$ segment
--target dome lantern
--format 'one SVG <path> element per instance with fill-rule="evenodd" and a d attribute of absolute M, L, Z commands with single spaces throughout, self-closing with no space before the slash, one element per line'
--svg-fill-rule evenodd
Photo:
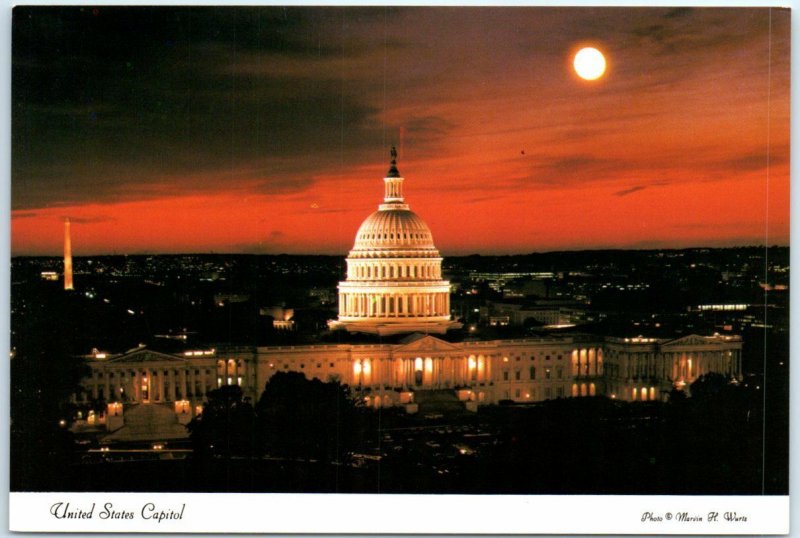
<path fill-rule="evenodd" d="M 390 155 L 391 155 L 390 168 L 384 180 L 385 188 L 384 204 L 379 207 L 382 209 L 396 209 L 402 206 L 406 209 L 409 207 L 404 203 L 402 188 L 404 179 L 400 174 L 396 166 L 397 152 L 393 146 Z"/>

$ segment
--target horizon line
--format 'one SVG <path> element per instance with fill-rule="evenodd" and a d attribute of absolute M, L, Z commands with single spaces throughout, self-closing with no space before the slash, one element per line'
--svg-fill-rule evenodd
<path fill-rule="evenodd" d="M 443 258 L 482 256 L 524 256 L 540 254 L 622 251 L 633 252 L 666 251 L 711 250 L 751 249 L 790 248 L 791 244 L 783 244 L 777 243 L 772 245 L 754 244 L 747 244 L 723 246 L 710 246 L 706 245 L 678 247 L 603 247 L 537 251 L 496 253 L 486 252 L 473 252 L 461 254 L 442 254 Z M 73 258 L 83 258 L 95 256 L 190 256 L 217 255 L 244 256 L 319 256 L 346 257 L 348 253 L 316 253 L 310 252 L 302 253 L 278 252 L 274 253 L 264 252 L 243 252 L 217 251 L 160 252 L 96 253 L 73 255 Z M 64 254 L 12 254 L 10 258 L 62 258 Z"/>

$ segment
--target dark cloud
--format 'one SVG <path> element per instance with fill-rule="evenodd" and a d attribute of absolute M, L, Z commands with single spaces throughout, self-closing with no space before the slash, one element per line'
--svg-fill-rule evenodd
<path fill-rule="evenodd" d="M 15 211 L 11 214 L 12 219 L 22 219 L 38 217 L 40 215 L 36 212 L 28 211 Z"/>
<path fill-rule="evenodd" d="M 723 160 L 718 163 L 719 168 L 723 170 L 737 171 L 741 172 L 746 171 L 756 171 L 765 169 L 768 167 L 780 166 L 788 162 L 789 149 L 788 146 L 780 146 L 772 148 L 768 153 L 766 149 L 730 159 Z"/>
<path fill-rule="evenodd" d="M 670 181 L 660 180 L 658 181 L 650 181 L 644 185 L 635 185 L 630 187 L 626 189 L 623 189 L 613 194 L 619 197 L 623 197 L 649 188 L 666 186 L 670 184 Z"/>
<path fill-rule="evenodd" d="M 767 8 L 742 10 L 726 9 L 683 8 L 662 10 L 662 15 L 656 23 L 651 22 L 654 11 L 647 10 L 647 21 L 630 30 L 628 44 L 637 47 L 646 47 L 649 52 L 661 56 L 674 56 L 679 55 L 688 60 L 692 59 L 689 53 L 701 51 L 705 54 L 713 54 L 721 49 L 727 49 L 733 46 L 738 48 L 756 38 L 762 37 L 767 27 L 769 12 Z"/>
<path fill-rule="evenodd" d="M 112 222 L 118 220 L 111 216 L 82 217 L 71 217 L 66 215 L 59 217 L 59 220 L 64 220 L 69 217 L 71 223 L 84 224 L 92 224 L 97 223 Z"/>
<path fill-rule="evenodd" d="M 535 157 L 535 163 L 532 167 L 532 173 L 523 180 L 527 185 L 536 184 L 547 186 L 571 186 L 588 183 L 619 176 L 637 169 L 637 162 L 613 158 L 600 158 L 583 154 L 572 154 L 553 158 L 547 157 Z"/>
<path fill-rule="evenodd" d="M 377 109 L 366 102 L 354 86 L 327 77 L 274 75 L 244 76 L 224 72 L 253 52 L 299 63 L 341 53 L 345 33 L 337 14 L 351 21 L 368 17 L 372 11 L 288 8 L 230 9 L 108 8 L 28 7 L 14 9 L 12 202 L 15 209 L 91 201 L 114 201 L 164 196 L 163 184 L 178 193 L 234 188 L 246 181 L 263 193 L 285 192 L 309 187 L 308 169 L 355 157 L 378 136 Z M 345 46 L 351 56 L 369 49 L 369 43 Z"/>
<path fill-rule="evenodd" d="M 684 7 L 682 8 L 673 8 L 668 10 L 664 15 L 665 18 L 670 19 L 682 18 L 687 16 L 692 13 L 693 9 Z"/>
<path fill-rule="evenodd" d="M 638 192 L 647 188 L 646 186 L 636 186 L 632 187 L 615 192 L 614 195 L 617 196 L 621 197 L 625 196 Z"/>

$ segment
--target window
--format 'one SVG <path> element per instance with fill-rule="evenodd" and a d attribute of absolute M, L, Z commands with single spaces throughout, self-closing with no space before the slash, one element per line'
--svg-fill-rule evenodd
<path fill-rule="evenodd" d="M 536 378 L 536 368 L 532 366 L 531 368 L 530 366 L 530 378 L 531 380 L 535 380 Z"/>
<path fill-rule="evenodd" d="M 509 379 L 509 375 L 508 371 L 504 371 L 503 374 L 503 379 L 504 381 L 508 381 Z"/>
<path fill-rule="evenodd" d="M 546 355 L 545 358 L 546 361 L 549 361 L 550 359 L 550 355 Z"/>
<path fill-rule="evenodd" d="M 557 390 L 557 397 L 561 398 L 564 397 L 564 387 L 558 387 Z"/>
<path fill-rule="evenodd" d="M 550 399 L 552 396 L 552 390 L 550 387 L 546 387 L 548 388 L 545 388 L 545 397 L 546 399 Z"/>
<path fill-rule="evenodd" d="M 562 360 L 562 355 L 558 355 L 557 358 L 557 360 L 560 360 L 558 361 Z"/>
<path fill-rule="evenodd" d="M 515 397 L 518 398 L 520 397 L 520 389 L 516 389 L 515 393 Z"/>
<path fill-rule="evenodd" d="M 551 371 L 550 369 L 546 369 L 545 372 L 545 377 L 546 379 L 550 379 L 551 377 Z"/>
<path fill-rule="evenodd" d="M 333 368 L 334 367 L 334 363 L 332 361 L 329 365 L 329 367 Z"/>
<path fill-rule="evenodd" d="M 520 370 L 516 370 L 515 373 L 515 380 L 520 380 L 521 378 L 521 372 Z"/>
<path fill-rule="evenodd" d="M 562 378 L 563 370 L 563 368 L 559 367 L 556 370 L 557 378 L 560 379 Z"/>
<path fill-rule="evenodd" d="M 284 364 L 284 369 L 288 370 L 289 369 L 289 365 L 288 364 Z"/>

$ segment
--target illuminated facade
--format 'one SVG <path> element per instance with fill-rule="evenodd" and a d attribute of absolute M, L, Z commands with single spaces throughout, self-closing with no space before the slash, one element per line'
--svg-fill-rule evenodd
<path fill-rule="evenodd" d="M 384 180 L 384 202 L 362 224 L 356 234 L 355 243 L 346 260 L 347 266 L 347 279 L 339 284 L 339 318 L 329 324 L 332 329 L 343 328 L 351 332 L 361 332 L 385 335 L 416 332 L 442 334 L 450 329 L 462 327 L 460 323 L 450 320 L 450 286 L 448 281 L 442 279 L 441 265 L 442 259 L 433 242 L 431 231 L 422 219 L 411 211 L 403 195 L 403 180 L 396 166 L 396 152 L 393 147 L 390 168 Z"/>
<path fill-rule="evenodd" d="M 586 335 L 450 343 L 433 336 L 415 333 L 394 344 L 347 344 L 194 350 L 175 355 L 139 348 L 117 355 L 95 354 L 88 359 L 93 373 L 83 383 L 86 393 L 80 398 L 128 403 L 164 403 L 187 419 L 200 411 L 207 392 L 225 385 L 239 385 L 247 396 L 256 402 L 267 381 L 278 371 L 295 371 L 325 381 L 336 379 L 351 386 L 370 406 L 412 405 L 425 390 L 449 390 L 469 407 L 503 401 L 530 402 L 559 398 L 602 395 L 626 401 L 664 400 L 672 389 L 683 390 L 704 373 L 717 372 L 731 379 L 741 379 L 741 338 L 737 336 L 705 336 L 691 335 L 676 339 L 598 337 Z"/>

